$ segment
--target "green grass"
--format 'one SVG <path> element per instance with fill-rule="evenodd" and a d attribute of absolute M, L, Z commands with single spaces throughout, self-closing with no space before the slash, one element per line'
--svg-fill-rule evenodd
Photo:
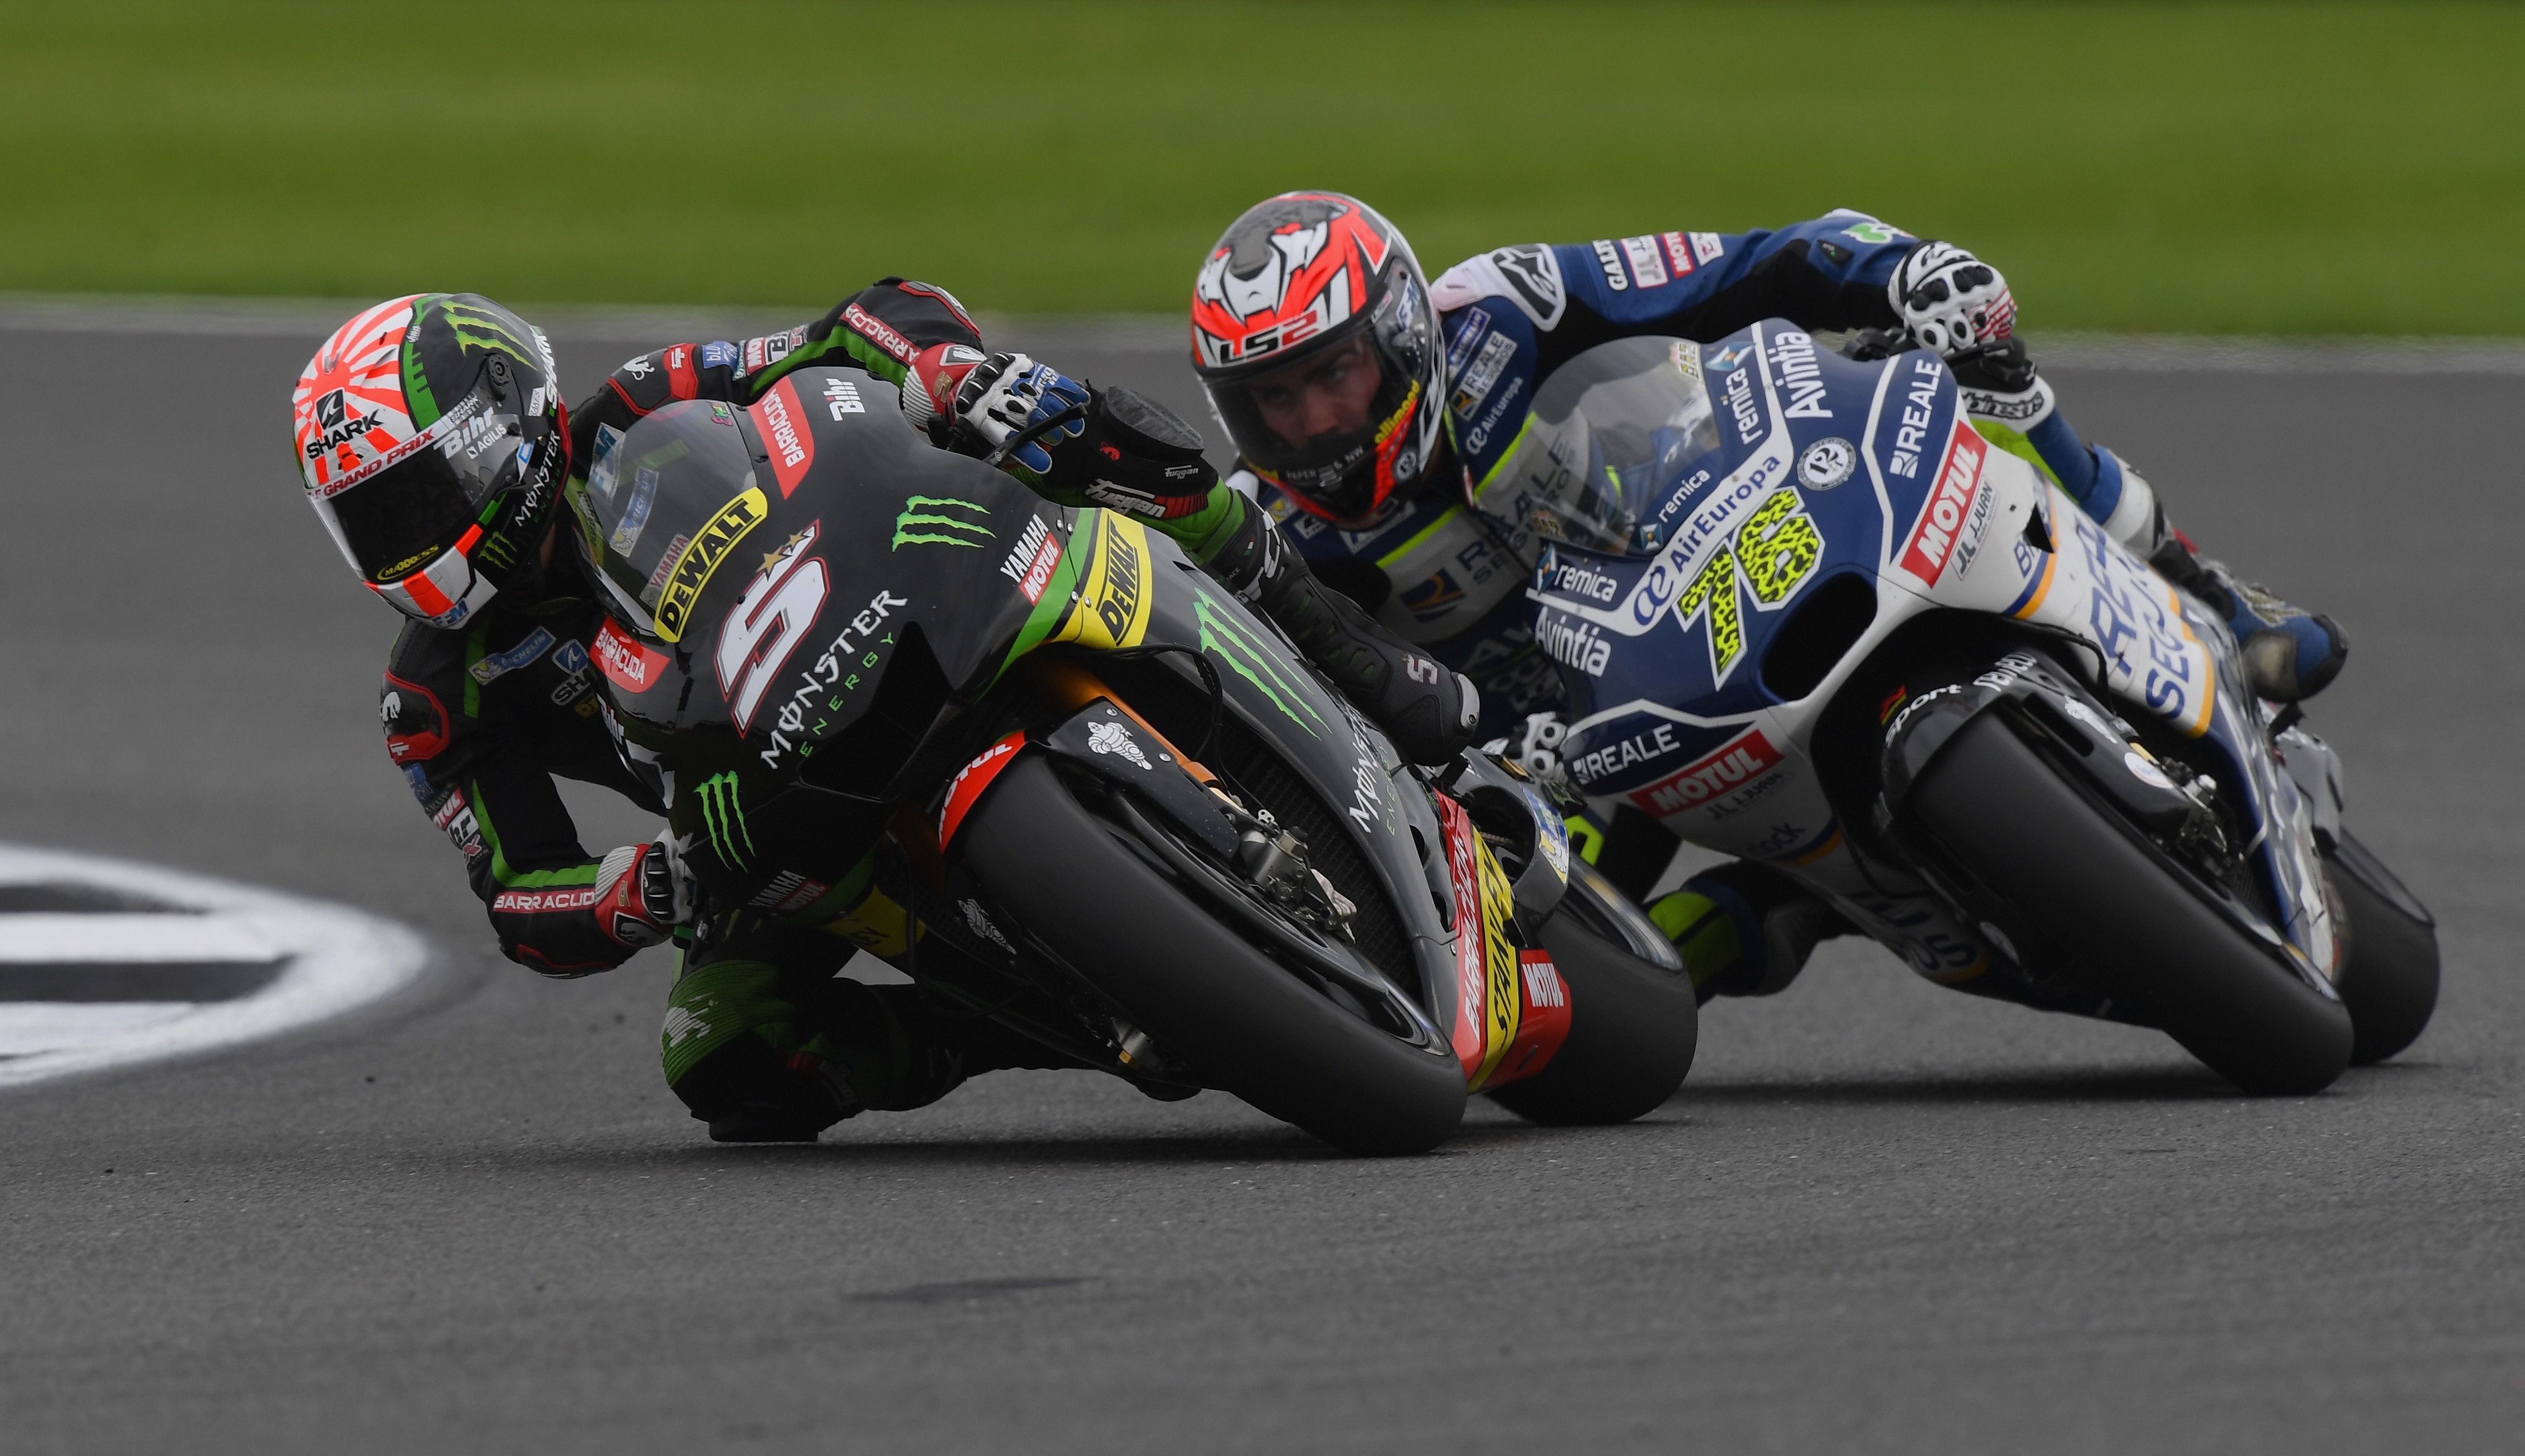
<path fill-rule="evenodd" d="M 1433 270 L 1482 246 L 1682 228 L 1744 230 L 1851 205 L 1982 252 L 2012 279 L 2029 327 L 2222 332 L 2525 333 L 2525 9 L 2448 5 L 1173 5 L 686 3 L 27 3 L 0 2 L 0 290 L 344 296 L 463 287 L 513 300 L 817 305 L 886 270 L 931 276 L 984 310 L 1179 311 L 1204 249 L 1245 205 L 1292 185 L 1352 189 L 1395 218 Z"/>

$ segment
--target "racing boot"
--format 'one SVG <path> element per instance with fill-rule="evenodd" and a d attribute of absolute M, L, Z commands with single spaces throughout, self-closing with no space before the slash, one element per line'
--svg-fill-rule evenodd
<path fill-rule="evenodd" d="M 2310 613 L 2281 599 L 2259 584 L 2241 580 L 2222 562 L 2199 556 L 2188 538 L 2164 525 L 2160 514 L 2156 525 L 2161 538 L 2147 556 L 2154 570 L 2206 604 L 2224 618 L 2237 639 L 2252 691 L 2264 702 L 2297 703 L 2317 694 L 2337 677 L 2349 652 L 2346 636 L 2329 615 Z"/>
<path fill-rule="evenodd" d="M 1748 861 L 1735 861 L 1698 874 L 1678 890 L 1647 905 L 1649 915 L 1678 947 L 1702 1004 L 1718 995 L 1752 996 L 1775 995 L 1796 980 L 1817 943 L 1856 932 L 1854 927 L 1827 903 L 1775 870 Z"/>
<path fill-rule="evenodd" d="M 2252 689 L 2266 702 L 2293 703 L 2312 696 L 2336 678 L 2347 656 L 2347 638 L 2329 616 L 2305 612 L 2257 584 L 2239 580 L 2223 563 L 2199 557 L 2190 540 L 2169 526 L 2150 483 L 2110 451 L 2082 442 L 2056 408 L 2056 399 L 2019 340 L 2008 337 L 1960 352 L 1950 361 L 1974 428 L 1994 443 L 2036 463 L 2067 490 L 2107 532 L 2147 558 L 2163 577 L 2205 602 L 2225 619 L 2239 642 Z"/>
<path fill-rule="evenodd" d="M 1260 607 L 1353 703 L 1383 728 L 1406 758 L 1424 765 L 1445 764 L 1472 743 L 1481 712 L 1479 697 L 1470 681 L 1398 639 L 1347 596 L 1324 585 L 1283 537 L 1268 514 L 1249 502 L 1234 534 L 1211 558 L 1211 571 L 1246 604 Z"/>
<path fill-rule="evenodd" d="M 984 1019 L 947 1013 L 916 986 L 870 986 L 837 976 L 816 989 L 811 1017 L 820 1029 L 802 1044 L 784 1051 L 773 1045 L 778 1028 L 768 1026 L 730 1041 L 673 1083 L 673 1089 L 709 1126 L 710 1138 L 718 1142 L 816 1141 L 823 1130 L 864 1111 L 907 1111 L 934 1103 L 979 1073 L 1010 1068 L 1069 1065 L 1025 1039 Z"/>

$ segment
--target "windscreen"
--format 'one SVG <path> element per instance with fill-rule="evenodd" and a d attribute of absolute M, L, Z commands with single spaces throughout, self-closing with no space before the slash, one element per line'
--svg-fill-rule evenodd
<path fill-rule="evenodd" d="M 601 427 L 583 489 L 573 494 L 582 549 L 625 625 L 655 623 L 669 641 L 681 633 L 676 611 L 689 607 L 668 579 L 700 536 L 732 529 L 723 518 L 733 512 L 759 518 L 766 509 L 755 478 L 753 448 L 740 426 L 738 411 L 718 402 L 687 401 L 669 405 L 637 422 L 627 434 Z"/>
<path fill-rule="evenodd" d="M 1537 396 L 1532 418 L 1518 445 L 1476 493 L 1475 507 L 1502 526 L 1612 554 L 1648 555 L 1663 544 L 1656 507 L 1720 441 L 1696 344 L 1671 338 L 1640 337 L 1609 343 L 1581 354 L 1554 373 Z"/>

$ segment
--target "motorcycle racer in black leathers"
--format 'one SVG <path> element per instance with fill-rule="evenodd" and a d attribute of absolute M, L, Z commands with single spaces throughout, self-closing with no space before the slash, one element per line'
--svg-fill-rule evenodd
<path fill-rule="evenodd" d="M 666 805 L 622 764 L 609 732 L 600 682 L 603 610 L 569 562 L 554 562 L 553 505 L 613 432 L 674 399 L 752 401 L 797 365 L 832 356 L 899 386 L 904 415 L 940 445 L 1005 454 L 1005 466 L 1055 499 L 1138 510 L 1281 625 L 1412 754 L 1436 762 L 1468 741 L 1476 706 L 1471 691 L 1313 582 L 1262 517 L 1201 461 L 1197 435 L 1170 450 L 1114 422 L 1109 397 L 1019 356 L 984 354 L 973 322 L 943 289 L 888 277 L 808 325 L 743 342 L 677 343 L 626 362 L 598 392 L 566 413 L 542 334 L 499 306 L 470 295 L 415 295 L 381 304 L 347 322 L 311 360 L 294 397 L 299 463 L 312 503 L 364 581 L 412 618 L 391 653 L 379 708 L 389 751 L 434 824 L 452 839 L 507 956 L 550 976 L 580 976 L 612 968 L 695 919 L 694 890 L 671 838 L 588 854 L 552 781 L 558 776 L 603 785 L 661 814 Z M 837 931 L 780 923 L 702 947 L 680 978 L 665 1040 L 670 1083 L 721 1140 L 806 1137 L 862 1108 L 922 1106 L 980 1069 L 1038 1064 L 1036 1050 L 986 1022 L 941 1017 L 912 987 L 866 987 L 831 975 L 856 950 L 857 902 L 824 917 Z M 710 988 L 713 1035 L 697 1039 L 686 983 Z"/>
<path fill-rule="evenodd" d="M 1480 688 L 1484 733 L 1538 769 L 1557 770 L 1560 678 L 1530 633 L 1525 589 L 1542 537 L 1554 533 L 1556 502 L 1505 496 L 1504 468 L 1517 451 L 1543 382 L 1565 361 L 1615 338 L 1647 334 L 1712 340 L 1774 315 L 1808 330 L 1852 332 L 1881 354 L 1917 346 L 1941 354 L 1957 375 L 1977 430 L 2056 482 L 2109 532 L 2230 616 L 2261 697 L 2289 702 L 2316 693 L 2338 672 L 2348 648 L 2338 628 L 2232 576 L 2167 525 L 2150 484 L 2109 451 L 2079 439 L 2014 334 L 2015 301 L 1999 271 L 1962 250 L 1848 211 L 1768 232 L 1675 231 L 1577 244 L 1495 248 L 1425 281 L 1400 230 L 1357 199 L 1328 191 L 1271 197 L 1235 220 L 1203 262 L 1192 300 L 1193 364 L 1240 457 L 1229 482 L 1262 500 L 1318 575 Z M 1847 931 L 1837 915 L 1779 874 L 1748 861 L 1708 871 L 1649 908 L 1686 955 L 1702 994 L 1764 994 L 1787 986 L 1819 937 Z M 1618 817 L 1597 859 L 1611 879 L 1644 896 L 1671 857 L 1673 838 L 1634 809 Z"/>

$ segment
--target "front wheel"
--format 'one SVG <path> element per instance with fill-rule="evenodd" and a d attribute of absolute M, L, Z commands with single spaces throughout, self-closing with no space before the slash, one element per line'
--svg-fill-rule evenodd
<path fill-rule="evenodd" d="M 1983 713 L 1959 729 L 1914 785 L 1905 811 L 1970 882 L 1968 896 L 2007 922 L 2017 946 L 2080 982 L 2142 1002 L 2186 1050 L 2250 1093 L 2309 1094 L 2333 1083 L 2350 1062 L 2352 1043 L 2352 1016 L 2342 1002 L 2324 996 L 2272 952 L 2256 946 L 2165 857 L 2154 853 L 2070 784 L 1997 713 Z"/>
<path fill-rule="evenodd" d="M 1540 937 L 1569 994 L 1569 1035 L 1543 1072 L 1490 1092 L 1495 1101 L 1524 1119 L 1548 1125 L 1612 1124 L 1633 1120 L 1657 1108 L 1673 1095 L 1689 1072 L 1697 1048 L 1698 1001 L 1689 976 L 1649 966 L 1584 926 L 1564 909 L 1546 922 Z"/>
<path fill-rule="evenodd" d="M 2328 877 L 2341 901 L 2348 923 L 2348 952 L 2336 984 L 2355 1028 L 2352 1064 L 2366 1065 L 2387 1059 L 2407 1047 L 2423 1031 L 2433 1015 L 2439 990 L 2440 961 L 2433 917 L 2364 845 L 2345 832 L 2324 854 Z"/>
<path fill-rule="evenodd" d="M 1443 1039 L 1408 1040 L 1363 1020 L 1237 936 L 1125 842 L 1126 831 L 1090 813 L 1042 754 L 1028 752 L 1005 769 L 956 839 L 966 865 L 1019 925 L 1049 946 L 1171 1057 L 1188 1065 L 1201 1080 L 1347 1151 L 1367 1154 L 1417 1153 L 1435 1146 L 1459 1126 L 1466 1100 L 1462 1068 Z"/>

